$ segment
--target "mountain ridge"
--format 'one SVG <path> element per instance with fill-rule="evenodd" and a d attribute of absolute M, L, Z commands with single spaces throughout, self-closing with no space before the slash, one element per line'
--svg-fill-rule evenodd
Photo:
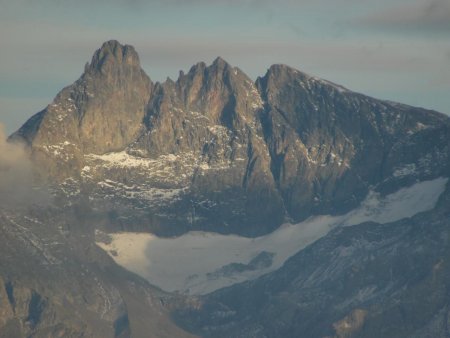
<path fill-rule="evenodd" d="M 81 191 L 87 185 L 103 184 L 101 178 L 111 174 L 117 190 L 122 183 L 129 187 L 130 175 L 136 184 L 163 191 L 181 189 L 172 206 L 185 211 L 177 214 L 177 219 L 159 221 L 172 225 L 176 232 L 215 227 L 218 232 L 242 233 L 252 236 L 270 232 L 285 220 L 301 221 L 314 214 L 343 213 L 359 204 L 373 185 L 382 185 L 403 164 L 398 162 L 396 147 L 411 148 L 416 136 L 430 138 L 428 130 L 438 130 L 443 136 L 450 127 L 449 118 L 439 113 L 374 99 L 284 65 L 272 65 L 264 76 L 252 81 L 245 73 L 218 57 L 209 66 L 202 62 L 193 65 L 187 73 L 181 72 L 177 80 L 153 83 L 140 66 L 138 53 L 132 47 L 113 40 L 104 43 L 95 53 L 80 79 L 60 92 L 51 105 L 23 125 L 9 140 L 25 139 L 41 176 L 60 184 L 73 178 Z M 126 169 L 105 171 L 100 164 L 107 154 L 121 153 L 149 166 L 154 160 L 161 164 L 159 174 L 145 178 L 145 170 Z M 433 156 L 448 163 L 444 142 Z M 437 177 L 440 173 L 425 169 L 419 174 L 428 179 Z M 196 220 L 188 226 L 179 224 L 187 217 Z M 149 207 L 149 214 L 160 214 L 159 207 Z M 149 202 L 139 197 L 135 202 L 143 205 Z M 92 168 L 96 175 L 87 174 Z"/>

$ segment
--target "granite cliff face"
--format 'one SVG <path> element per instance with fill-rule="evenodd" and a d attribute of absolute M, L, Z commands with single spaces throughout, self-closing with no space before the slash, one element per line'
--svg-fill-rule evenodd
<path fill-rule="evenodd" d="M 437 113 L 394 103 L 373 99 L 283 65 L 274 65 L 255 83 L 239 69 L 218 58 L 209 66 L 199 62 L 186 74 L 180 72 L 179 80 L 153 84 L 140 67 L 138 57 L 133 47 L 120 45 L 117 41 L 108 41 L 99 49 L 79 80 L 59 93 L 52 104 L 29 120 L 11 139 L 25 140 L 42 175 L 51 181 L 69 185 L 72 191 L 80 191 L 129 220 L 123 227 L 144 229 L 163 234 L 181 233 L 193 229 L 209 229 L 221 232 L 255 235 L 269 232 L 286 220 L 299 221 L 315 214 L 342 213 L 358 205 L 373 185 L 383 191 L 419 179 L 438 177 L 449 168 L 448 145 L 449 122 L 447 117 Z M 144 225 L 150 217 L 152 225 Z"/>

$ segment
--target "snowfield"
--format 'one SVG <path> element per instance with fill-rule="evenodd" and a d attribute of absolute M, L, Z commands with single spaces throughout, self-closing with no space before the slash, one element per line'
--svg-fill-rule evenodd
<path fill-rule="evenodd" d="M 281 267 L 287 259 L 325 235 L 335 227 L 356 225 L 365 222 L 390 223 L 434 208 L 448 181 L 448 178 L 438 178 L 433 180 L 420 182 L 384 197 L 371 191 L 358 208 L 342 216 L 315 216 L 297 224 L 285 224 L 272 233 L 258 238 L 247 238 L 234 235 L 225 235 L 203 232 L 190 232 L 177 238 L 160 238 L 151 234 L 139 233 L 117 233 L 109 235 L 111 240 L 109 244 L 97 241 L 97 245 L 109 253 L 116 263 L 148 280 L 152 284 L 166 291 L 183 293 L 193 295 L 202 295 L 233 284 L 256 278 Z"/>

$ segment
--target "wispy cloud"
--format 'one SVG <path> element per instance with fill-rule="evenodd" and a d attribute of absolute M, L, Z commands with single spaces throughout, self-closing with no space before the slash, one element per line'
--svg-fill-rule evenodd
<path fill-rule="evenodd" d="M 47 190 L 41 187 L 36 187 L 33 183 L 32 165 L 24 149 L 21 145 L 7 142 L 2 123 L 0 126 L 0 207 L 21 207 L 28 206 L 32 204 L 47 204 L 51 200 Z"/>

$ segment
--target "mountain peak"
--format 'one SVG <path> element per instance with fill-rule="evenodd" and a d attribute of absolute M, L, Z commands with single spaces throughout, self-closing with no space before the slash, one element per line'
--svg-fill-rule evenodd
<path fill-rule="evenodd" d="M 126 45 L 122 45 L 118 40 L 113 39 L 111 40 L 105 41 L 102 45 L 100 49 L 103 50 L 112 50 L 120 48 L 122 48 Z"/>
<path fill-rule="evenodd" d="M 283 71 L 288 72 L 299 72 L 298 70 L 292 67 L 285 64 L 274 64 L 270 66 L 268 71 L 271 72 L 279 72 Z"/>
<path fill-rule="evenodd" d="M 188 73 L 189 74 L 193 75 L 191 74 L 201 73 L 205 70 L 207 66 L 206 66 L 205 62 L 199 62 L 195 64 L 190 68 L 190 69 Z M 183 71 L 182 74 L 180 72 L 181 77 L 183 77 L 185 75 Z"/>
<path fill-rule="evenodd" d="M 84 73 L 79 79 L 59 92 L 51 104 L 35 118 L 31 119 L 18 134 L 29 143 L 35 146 L 45 147 L 54 144 L 64 144 L 68 142 L 76 148 L 77 156 L 83 152 L 98 154 L 116 150 L 120 150 L 133 141 L 141 128 L 146 106 L 152 91 L 153 85 L 150 79 L 140 67 L 138 54 L 132 46 L 120 44 L 116 39 L 105 42 L 94 54 L 91 63 L 86 65 Z"/>
<path fill-rule="evenodd" d="M 227 73 L 235 68 L 222 58 L 218 57 L 209 65 L 202 61 L 197 63 L 191 67 L 188 73 L 192 76 L 194 74 L 201 74 L 205 72 L 212 74 Z M 185 74 L 184 73 L 180 74 L 182 78 Z"/>
<path fill-rule="evenodd" d="M 223 69 L 227 67 L 231 67 L 231 65 L 229 63 L 219 56 L 213 61 L 212 66 L 215 67 Z"/>
<path fill-rule="evenodd" d="M 90 65 L 90 69 L 102 71 L 107 71 L 116 66 L 121 65 L 135 67 L 140 67 L 139 57 L 133 46 L 127 45 L 123 45 L 116 40 L 110 40 L 103 43 L 101 47 L 95 52 Z"/>
<path fill-rule="evenodd" d="M 257 80 L 260 83 L 266 83 L 269 79 L 276 82 L 276 86 L 279 86 L 280 83 L 293 81 L 297 81 L 300 83 L 304 83 L 304 86 L 307 87 L 312 83 L 327 87 L 336 90 L 341 93 L 351 92 L 350 90 L 340 85 L 336 84 L 332 82 L 309 74 L 284 64 L 275 64 L 271 65 L 264 77 Z"/>
<path fill-rule="evenodd" d="M 283 64 L 274 64 L 270 66 L 265 75 L 265 77 L 287 78 L 300 76 L 310 78 L 311 76 L 305 73 L 287 65 Z"/>

